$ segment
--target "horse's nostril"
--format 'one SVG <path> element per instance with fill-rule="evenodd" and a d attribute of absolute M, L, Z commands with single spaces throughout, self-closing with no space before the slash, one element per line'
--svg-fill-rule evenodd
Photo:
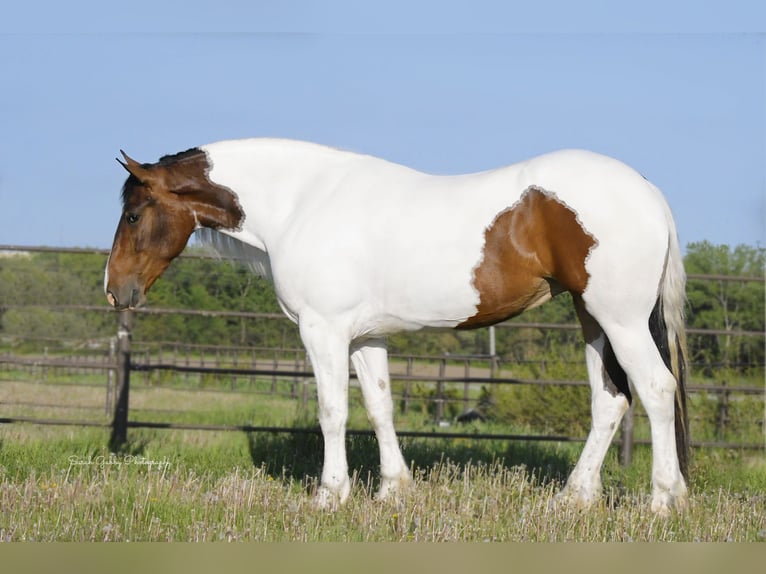
<path fill-rule="evenodd" d="M 118 301 L 111 291 L 107 291 L 106 296 L 108 303 L 113 307 L 117 307 Z"/>
<path fill-rule="evenodd" d="M 139 306 L 141 297 L 141 292 L 137 289 L 133 289 L 131 293 L 130 306 L 130 307 L 134 308 Z"/>

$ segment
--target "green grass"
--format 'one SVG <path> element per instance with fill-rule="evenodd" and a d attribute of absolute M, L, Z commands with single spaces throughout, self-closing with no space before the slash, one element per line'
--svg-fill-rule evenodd
<path fill-rule="evenodd" d="M 619 466 L 615 450 L 609 452 L 604 470 L 605 496 L 603 504 L 588 511 L 550 506 L 552 499 L 579 454 L 579 445 L 537 444 L 437 439 L 403 439 L 404 454 L 412 462 L 416 484 L 397 501 L 377 502 L 371 497 L 377 485 L 377 449 L 373 437 L 348 437 L 349 464 L 354 473 L 354 487 L 349 502 L 334 513 L 315 510 L 310 503 L 321 463 L 321 439 L 316 435 L 258 434 L 134 429 L 123 452 L 112 456 L 105 447 L 109 434 L 103 429 L 56 428 L 27 425 L 5 425 L 0 428 L 0 538 L 4 540 L 73 541 L 105 540 L 184 541 L 250 540 L 257 541 L 570 541 L 763 541 L 766 537 L 766 466 L 763 457 L 718 451 L 698 451 L 693 461 L 690 508 L 684 514 L 661 520 L 649 513 L 649 449 L 637 448 L 634 464 L 626 470 Z"/>
<path fill-rule="evenodd" d="M 322 438 L 315 434 L 262 433 L 129 429 L 129 443 L 115 456 L 108 451 L 109 429 L 0 424 L 0 540 L 77 541 L 99 540 L 412 541 L 566 541 L 695 541 L 766 541 L 766 458 L 763 451 L 695 449 L 692 456 L 689 511 L 662 521 L 649 512 L 651 450 L 637 445 L 631 467 L 620 466 L 616 446 L 610 449 L 603 468 L 604 504 L 586 512 L 551 506 L 552 498 L 566 479 L 582 449 L 581 443 L 512 442 L 471 439 L 402 439 L 403 452 L 412 465 L 416 485 L 397 502 L 375 502 L 372 495 L 378 486 L 378 450 L 374 437 L 348 436 L 346 448 L 355 486 L 347 504 L 335 512 L 319 512 L 310 505 L 322 462 Z M 316 427 L 315 402 L 303 409 L 298 399 L 221 391 L 208 387 L 145 384 L 138 378 L 131 392 L 131 420 Z M 0 414 L 110 420 L 104 411 L 104 388 L 2 382 Z M 433 429 L 432 413 L 414 403 L 408 416 L 397 415 L 397 428 L 414 430 Z M 536 429 L 480 422 L 459 430 L 489 433 L 523 433 Z M 352 389 L 349 428 L 369 428 L 357 389 Z M 71 410 L 37 408 L 9 404 L 28 401 L 70 405 Z M 265 390 L 271 383 L 257 382 L 253 390 Z M 95 410 L 79 412 L 74 406 L 91 405 Z M 740 398 L 736 409 L 750 403 Z"/>

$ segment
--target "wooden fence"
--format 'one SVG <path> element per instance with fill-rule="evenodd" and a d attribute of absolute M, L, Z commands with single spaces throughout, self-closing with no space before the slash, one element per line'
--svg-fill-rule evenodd
<path fill-rule="evenodd" d="M 277 392 L 277 380 L 290 381 L 289 396 L 306 404 L 314 394 L 310 387 L 313 375 L 304 353 L 297 349 L 255 349 L 243 347 L 205 347 L 207 353 L 193 346 L 176 343 L 157 343 L 150 345 L 132 340 L 134 311 L 115 313 L 118 318 L 117 335 L 110 340 L 109 351 L 67 356 L 0 353 L 0 370 L 13 368 L 34 370 L 38 379 L 44 382 L 49 371 L 60 369 L 101 373 L 106 391 L 105 408 L 109 413 L 110 421 L 76 420 L 22 416 L 0 417 L 0 423 L 29 423 L 47 425 L 103 426 L 111 428 L 111 445 L 116 448 L 127 440 L 128 428 L 154 428 L 256 432 L 319 433 L 318 429 L 267 426 L 202 424 L 130 420 L 131 377 L 148 377 L 155 373 L 170 372 L 185 376 L 229 376 L 273 381 L 271 392 Z M 437 357 L 393 356 L 391 381 L 400 382 L 402 390 L 396 399 L 406 413 L 413 401 L 425 399 L 412 393 L 412 384 L 419 383 L 429 385 L 432 391 L 427 399 L 432 402 L 434 427 L 438 427 L 445 419 L 445 407 L 458 402 L 461 411 L 469 411 L 475 401 L 470 392 L 472 385 L 527 385 L 588 386 L 585 380 L 522 379 L 503 376 L 497 356 L 444 356 Z M 501 434 L 446 431 L 440 428 L 433 431 L 399 430 L 398 435 L 405 437 L 429 437 L 535 441 L 582 442 L 585 437 L 561 435 Z M 719 384 L 695 384 L 693 380 L 687 387 L 690 393 L 705 392 L 719 397 L 721 426 L 727 423 L 727 405 L 738 396 L 763 395 L 765 389 L 745 385 Z M 247 319 L 285 319 L 280 315 L 261 313 L 197 311 L 186 309 L 140 309 L 138 313 L 195 315 Z M 623 463 L 629 464 L 633 445 L 649 442 L 633 438 L 633 408 L 625 419 L 620 437 L 616 441 L 620 444 Z M 692 441 L 692 446 L 764 449 L 764 443 L 708 441 Z M 689 329 L 690 334 L 724 335 L 763 338 L 763 332 Z M 577 325 L 542 324 L 512 321 L 505 328 L 580 329 Z M 76 312 L 106 312 L 106 306 L 69 305 L 54 308 Z M 721 276 L 689 276 L 693 279 L 749 281 L 764 279 Z M 42 248 L 18 248 L 20 250 L 89 253 L 93 250 L 66 250 Z M 462 394 L 456 397 L 445 393 L 446 385 L 462 385 Z M 352 429 L 347 434 L 368 435 L 373 431 Z M 0 245 L 0 251 L 17 248 Z"/>
<path fill-rule="evenodd" d="M 74 356 L 0 354 L 0 366 L 31 369 L 36 371 L 38 380 L 45 382 L 49 372 L 58 369 L 79 372 L 97 372 L 102 374 L 106 391 L 105 409 L 109 411 L 111 422 L 25 417 L 0 417 L 0 423 L 22 422 L 47 425 L 111 426 L 110 444 L 114 449 L 126 442 L 129 428 L 145 428 L 258 432 L 319 433 L 318 429 L 247 425 L 202 424 L 130 420 L 130 378 L 149 377 L 154 373 L 170 372 L 180 376 L 220 376 L 272 380 L 271 393 L 277 393 L 277 381 L 289 381 L 290 389 L 287 395 L 305 405 L 313 398 L 313 373 L 301 349 L 254 349 L 246 347 L 187 345 L 176 343 L 132 343 L 132 328 L 135 311 L 115 313 L 118 318 L 117 335 L 111 339 L 108 353 Z M 391 381 L 402 383 L 400 392 L 395 398 L 405 413 L 413 402 L 427 400 L 433 404 L 434 428 L 445 423 L 445 406 L 458 402 L 461 411 L 469 411 L 475 403 L 470 391 L 472 385 L 531 385 L 588 386 L 587 380 L 521 379 L 502 376 L 498 357 L 445 355 L 437 357 L 411 356 L 392 356 Z M 530 441 L 583 442 L 584 436 L 539 434 L 505 434 L 455 431 L 436 428 L 432 431 L 400 430 L 398 434 L 404 437 L 432 437 Z M 763 394 L 763 389 L 750 386 L 725 384 L 692 384 L 687 385 L 689 393 L 704 392 L 719 396 L 721 426 L 726 424 L 726 406 L 736 396 Z M 616 442 L 620 445 L 622 462 L 629 465 L 634 444 L 648 444 L 648 440 L 637 440 L 632 436 L 633 412 L 631 408 Z M 692 446 L 759 449 L 764 445 L 751 442 L 692 441 Z M 415 396 L 411 390 L 414 383 L 428 384 L 433 389 L 429 397 Z M 461 384 L 463 391 L 459 396 L 448 396 L 444 388 Z M 370 435 L 372 430 L 350 429 L 348 435 Z M 242 315 L 238 313 L 205 311 L 204 315 Z M 165 313 L 173 310 L 149 309 L 137 311 L 145 313 Z M 570 329 L 570 325 L 544 325 L 549 329 Z M 515 324 L 518 329 L 531 324 Z"/>

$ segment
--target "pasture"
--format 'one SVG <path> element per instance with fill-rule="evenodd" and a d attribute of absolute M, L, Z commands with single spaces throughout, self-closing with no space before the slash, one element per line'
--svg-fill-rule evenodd
<path fill-rule="evenodd" d="M 635 412 L 635 449 L 630 466 L 621 465 L 618 443 L 610 447 L 604 464 L 604 501 L 587 512 L 551 504 L 582 451 L 582 442 L 527 442 L 470 438 L 401 438 L 400 443 L 416 484 L 395 501 L 377 502 L 372 496 L 381 481 L 375 438 L 349 435 L 347 445 L 353 484 L 348 504 L 333 512 L 319 512 L 310 504 L 321 472 L 322 439 L 315 433 L 259 433 L 130 428 L 126 445 L 112 455 L 108 447 L 113 408 L 107 382 L 115 363 L 108 353 L 116 317 L 103 313 L 101 278 L 103 255 L 46 255 L 0 258 L 0 283 L 5 300 L 0 325 L 0 417 L 79 421 L 101 425 L 94 427 L 0 424 L 0 539 L 12 541 L 485 541 L 766 541 L 766 465 L 763 448 L 763 283 L 702 279 L 691 283 L 689 323 L 693 364 L 689 402 L 693 447 L 690 474 L 690 505 L 686 513 L 661 520 L 649 511 L 650 454 L 646 416 L 638 403 Z M 524 316 L 531 326 L 498 329 L 496 372 L 489 372 L 485 333 L 479 331 L 391 337 L 395 352 L 439 356 L 441 360 L 413 364 L 393 356 L 392 374 L 413 376 L 411 389 L 406 379 L 393 380 L 397 430 L 444 431 L 436 423 L 486 399 L 483 383 L 438 383 L 439 377 L 469 376 L 457 357 L 461 352 L 480 357 L 471 367 L 471 376 L 499 378 L 487 387 L 492 400 L 491 417 L 460 429 L 470 433 L 585 436 L 589 419 L 587 385 L 558 387 L 541 383 L 585 378 L 581 341 L 576 329 L 540 329 L 531 322 L 572 324 L 558 299 Z M 189 257 L 170 269 L 178 275 L 157 285 L 164 306 L 210 309 L 199 313 L 139 315 L 134 333 L 134 362 L 141 364 L 171 362 L 170 347 L 182 349 L 172 361 L 184 366 L 255 367 L 254 348 L 295 349 L 297 333 L 282 320 L 227 316 L 213 305 L 275 313 L 262 288 L 251 288 L 250 275 L 239 268 Z M 313 381 L 266 378 L 142 370 L 131 378 L 130 420 L 176 424 L 281 426 L 316 431 L 317 411 Z M 348 428 L 369 430 L 358 387 L 352 385 Z M 77 285 L 65 298 L 51 303 L 42 297 L 58 292 L 52 285 Z M 291 351 L 284 359 L 287 371 L 307 368 Z M 248 347 L 247 354 L 224 355 L 221 345 Z M 91 355 L 100 367 L 82 370 L 75 364 Z M 270 355 L 258 356 L 258 369 L 275 367 Z M 220 303 L 221 292 L 243 297 L 241 302 Z M 502 378 L 526 379 L 530 384 L 498 384 Z M 708 311 L 722 306 L 728 324 Z M 183 288 L 209 278 L 205 290 Z M 95 307 L 82 309 L 82 291 Z M 733 325 L 735 331 L 719 331 L 722 324 Z M 744 268 L 737 275 L 761 275 Z"/>
<path fill-rule="evenodd" d="M 749 541 L 766 541 L 766 465 L 762 454 L 716 449 L 694 449 L 690 504 L 686 513 L 662 520 L 649 511 L 649 448 L 637 446 L 631 467 L 621 467 L 615 446 L 605 462 L 605 498 L 598 507 L 587 511 L 553 505 L 553 499 L 580 452 L 581 444 L 554 443 L 540 444 L 462 439 L 402 439 L 403 451 L 413 471 L 414 485 L 396 500 L 381 502 L 373 499 L 379 477 L 375 438 L 351 435 L 347 440 L 354 485 L 348 502 L 333 513 L 314 509 L 311 498 L 321 466 L 321 438 L 313 434 L 282 434 L 132 429 L 129 442 L 119 454 L 107 450 L 108 429 L 17 424 L 0 426 L 0 539 L 7 541 Z M 230 393 L 136 391 L 136 408 L 207 408 L 201 418 L 213 421 L 223 410 L 248 411 L 249 406 L 234 406 Z M 273 399 L 262 406 L 274 423 L 313 426 L 315 422 L 292 401 Z M 36 385 L 17 385 L 16 396 Z"/>

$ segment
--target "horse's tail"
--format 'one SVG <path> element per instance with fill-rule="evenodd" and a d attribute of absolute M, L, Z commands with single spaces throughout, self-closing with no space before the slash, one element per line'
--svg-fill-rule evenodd
<path fill-rule="evenodd" d="M 689 447 L 688 426 L 688 414 L 686 408 L 686 378 L 688 372 L 686 338 L 684 319 L 684 308 L 686 301 L 685 289 L 686 277 L 675 225 L 669 208 L 666 209 L 669 230 L 668 247 L 664 272 L 661 282 L 658 300 L 649 322 L 652 335 L 666 365 L 670 370 L 677 382 L 675 400 L 675 428 L 677 452 L 680 468 L 684 477 L 688 478 Z"/>

